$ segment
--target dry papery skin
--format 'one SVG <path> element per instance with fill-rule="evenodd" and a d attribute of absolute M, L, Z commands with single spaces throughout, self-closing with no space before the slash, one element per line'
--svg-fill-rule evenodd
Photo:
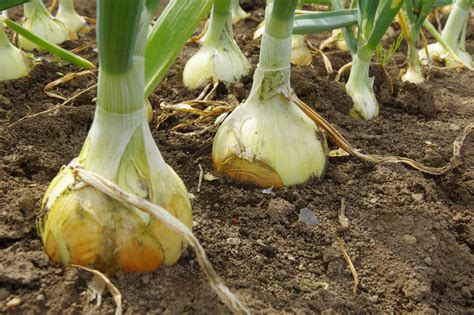
<path fill-rule="evenodd" d="M 160 102 L 172 103 L 195 98 L 200 91 L 189 92 L 182 85 L 182 68 L 199 47 L 189 43 L 163 82 L 150 99 L 155 111 L 155 119 L 151 124 L 154 137 L 165 159 L 178 172 L 193 195 L 194 233 L 200 241 L 217 273 L 242 302 L 254 313 L 300 313 L 415 312 L 452 314 L 472 312 L 474 227 L 472 216 L 474 184 L 473 135 L 468 136 L 462 150 L 464 164 L 442 176 L 426 175 L 403 165 L 373 164 L 349 157 L 331 158 L 324 178 L 299 186 L 264 192 L 259 188 L 223 178 L 213 172 L 211 157 L 212 140 L 216 131 L 212 118 L 177 130 L 181 133 L 209 129 L 189 137 L 170 132 L 176 125 L 197 117 L 190 114 L 175 115 L 155 128 Z M 79 71 L 76 67 L 44 61 L 28 78 L 0 84 L 0 313 L 79 313 L 114 314 L 115 306 L 112 296 L 106 293 L 99 309 L 89 297 L 87 285 L 91 274 L 74 268 L 65 269 L 49 262 L 42 249 L 35 225 L 44 191 L 61 166 L 78 155 L 93 119 L 95 89 L 83 94 L 62 109 L 9 125 L 26 115 L 46 110 L 62 102 L 43 93 L 44 86 L 67 73 Z M 380 67 L 373 67 L 371 75 L 375 75 L 375 91 L 381 104 L 380 117 L 370 122 L 356 121 L 346 115 L 352 104 L 344 89 L 345 76 L 339 84 L 328 79 L 322 59 L 314 56 L 312 66 L 292 68 L 292 82 L 297 95 L 337 128 L 357 148 L 366 153 L 406 156 L 431 166 L 445 166 L 452 154 L 452 143 L 462 130 L 474 117 L 473 93 L 474 73 L 461 70 L 430 70 L 428 82 L 419 86 L 397 83 L 398 68 L 392 63 L 388 69 L 394 83 L 394 95 L 389 94 L 389 83 Z M 176 265 L 145 274 L 119 273 L 112 280 L 123 296 L 123 313 L 226 314 L 228 310 L 209 287 L 193 254 L 190 250 Z M 263 2 L 242 1 L 242 7 L 253 15 L 235 26 L 236 40 L 255 68 L 258 59 L 259 41 L 252 41 L 253 32 L 263 15 Z M 215 99 L 232 103 L 247 98 L 252 78 L 245 78 L 242 85 L 218 87 Z M 96 74 L 91 74 L 58 86 L 54 92 L 67 98 L 96 83 Z M 359 276 L 358 293 L 353 294 L 353 277 L 339 248 L 337 237 L 341 238 Z M 321 223 L 309 227 L 298 220 L 298 213 L 305 207 L 313 212 Z M 351 60 L 347 53 L 327 52 L 335 71 Z M 95 16 L 95 2 L 79 0 L 76 9 L 82 16 Z M 82 46 L 95 39 L 95 33 L 88 33 L 75 42 L 67 42 L 64 47 L 70 49 Z M 338 216 L 342 196 L 345 200 L 348 227 L 340 227 Z M 474 56 L 473 25 L 468 25 L 467 50 Z M 81 51 L 80 56 L 97 61 L 92 47 Z M 403 45 L 394 57 L 399 66 L 405 59 Z M 309 38 L 317 46 L 330 33 Z M 204 178 L 198 193 L 199 164 L 203 168 Z M 21 302 L 14 308 L 7 309 L 7 303 L 17 297 Z M 321 283 L 329 284 L 326 290 Z"/>

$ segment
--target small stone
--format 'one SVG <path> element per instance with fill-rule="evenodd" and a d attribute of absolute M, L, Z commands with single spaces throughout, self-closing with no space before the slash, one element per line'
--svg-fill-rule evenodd
<path fill-rule="evenodd" d="M 0 301 L 2 301 L 6 299 L 10 294 L 10 292 L 5 288 L 0 288 Z"/>
<path fill-rule="evenodd" d="M 226 240 L 227 244 L 234 245 L 239 245 L 241 242 L 242 241 L 238 238 L 227 238 Z"/>
<path fill-rule="evenodd" d="M 379 297 L 378 295 L 375 295 L 371 296 L 368 298 L 371 303 L 377 303 L 379 301 Z"/>
<path fill-rule="evenodd" d="M 463 288 L 462 286 L 461 292 L 463 296 L 466 300 L 470 300 L 472 299 L 472 295 L 470 291 L 469 287 L 465 286 Z"/>
<path fill-rule="evenodd" d="M 457 131 L 461 129 L 461 127 L 459 125 L 452 123 L 449 125 L 449 129 L 452 131 Z"/>
<path fill-rule="evenodd" d="M 410 279 L 405 282 L 403 287 L 402 290 L 406 297 L 411 301 L 420 302 L 428 297 L 431 291 L 431 290 L 430 286 L 423 282 L 416 279 Z"/>
<path fill-rule="evenodd" d="M 417 202 L 421 202 L 422 201 L 424 196 L 423 195 L 422 193 L 412 193 L 411 195 L 413 200 Z"/>
<path fill-rule="evenodd" d="M 16 307 L 21 304 L 22 300 L 21 302 L 20 298 L 16 297 L 10 300 L 6 303 L 7 308 L 12 308 Z"/>
<path fill-rule="evenodd" d="M 403 240 L 408 244 L 412 245 L 417 243 L 417 241 L 416 237 L 413 236 L 408 234 L 404 234 L 406 235 L 403 235 Z"/>
<path fill-rule="evenodd" d="M 428 256 L 424 258 L 423 261 L 427 266 L 431 266 L 432 265 L 432 261 L 430 257 Z"/>
<path fill-rule="evenodd" d="M 151 275 L 147 274 L 145 274 L 142 279 L 142 281 L 144 285 L 148 285 L 151 281 Z"/>
<path fill-rule="evenodd" d="M 281 198 L 276 198 L 271 200 L 266 211 L 272 224 L 279 223 L 288 223 L 288 216 L 295 210 L 295 206 L 287 201 Z"/>
<path fill-rule="evenodd" d="M 288 276 L 287 272 L 284 270 L 282 269 L 277 271 L 276 270 L 275 277 L 278 280 L 285 280 Z"/>
<path fill-rule="evenodd" d="M 316 225 L 320 223 L 320 221 L 309 208 L 303 207 L 305 208 L 300 209 L 299 217 L 299 221 L 300 221 L 308 225 Z"/>
<path fill-rule="evenodd" d="M 36 298 L 37 301 L 41 302 L 45 300 L 45 296 L 43 294 L 39 294 Z"/>

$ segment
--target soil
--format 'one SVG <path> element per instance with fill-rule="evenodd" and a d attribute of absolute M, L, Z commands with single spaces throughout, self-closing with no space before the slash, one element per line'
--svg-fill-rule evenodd
<path fill-rule="evenodd" d="M 234 293 L 255 313 L 406 313 L 410 312 L 472 314 L 474 310 L 474 217 L 474 168 L 473 135 L 469 136 L 463 148 L 464 163 L 444 176 L 431 176 L 401 165 L 375 165 L 350 157 L 331 158 L 324 178 L 298 186 L 269 191 L 224 178 L 212 170 L 211 147 L 216 130 L 211 119 L 182 128 L 177 125 L 196 118 L 189 114 L 175 115 L 157 126 L 161 102 L 171 103 L 195 98 L 200 92 L 189 92 L 181 83 L 182 69 L 187 60 L 199 47 L 195 44 L 188 44 L 163 82 L 150 99 L 154 110 L 153 135 L 166 160 L 177 172 L 193 195 L 194 232 L 204 247 L 215 269 Z M 73 268 L 64 268 L 50 262 L 44 253 L 36 229 L 36 220 L 46 188 L 62 166 L 78 155 L 93 118 L 95 90 L 87 92 L 64 107 L 34 116 L 63 102 L 59 99 L 49 97 L 42 91 L 45 85 L 67 73 L 79 71 L 76 67 L 43 58 L 28 78 L 0 83 L 0 313 L 57 314 L 101 313 L 113 314 L 115 307 L 110 293 L 104 294 L 101 306 L 97 306 L 88 289 L 89 273 Z M 377 95 L 381 103 L 380 116 L 370 122 L 354 120 L 347 115 L 351 102 L 344 89 L 344 80 L 336 82 L 326 73 L 320 57 L 315 57 L 311 66 L 292 68 L 292 79 L 297 95 L 335 125 L 362 152 L 405 156 L 432 166 L 442 166 L 450 160 L 453 141 L 474 116 L 474 73 L 461 69 L 426 69 L 429 79 L 419 86 L 397 82 L 399 69 L 404 66 L 405 48 L 403 44 L 388 69 L 393 85 L 392 93 L 389 80 L 380 67 L 372 67 Z M 192 252 L 188 250 L 176 265 L 145 274 L 118 273 L 112 280 L 122 294 L 125 314 L 229 313 L 207 284 Z M 254 66 L 258 62 L 259 40 L 252 40 L 252 32 L 261 20 L 264 12 L 262 2 L 244 1 L 244 8 L 253 14 L 235 27 L 237 41 Z M 248 96 L 252 78 L 247 76 L 240 85 L 219 86 L 215 99 L 237 104 Z M 93 85 L 97 78 L 95 74 L 81 77 L 59 86 L 55 92 L 67 98 Z M 359 276 L 359 287 L 354 295 L 352 275 L 338 245 L 341 238 Z M 329 51 L 328 55 L 336 71 L 351 59 L 348 53 Z M 96 37 L 92 32 L 63 45 L 69 49 L 84 46 Z M 317 223 L 310 226 L 298 220 L 301 208 L 308 208 L 317 217 Z M 78 1 L 78 11 L 85 16 L 95 16 L 95 5 L 89 1 Z M 339 226 L 338 215 L 344 197 L 349 227 Z M 197 191 L 200 168 L 218 178 L 212 181 L 205 180 Z M 468 51 L 474 56 L 474 30 L 470 24 L 467 39 Z M 97 57 L 93 46 L 78 53 L 96 63 Z M 311 37 L 314 44 L 327 34 Z"/>

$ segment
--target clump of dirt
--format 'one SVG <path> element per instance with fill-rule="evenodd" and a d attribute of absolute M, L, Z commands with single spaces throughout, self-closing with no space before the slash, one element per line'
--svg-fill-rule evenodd
<path fill-rule="evenodd" d="M 474 288 L 472 281 L 474 274 L 472 255 L 474 240 L 472 209 L 474 204 L 473 135 L 469 136 L 462 150 L 464 161 L 460 167 L 443 176 L 430 176 L 400 165 L 374 165 L 349 157 L 331 158 L 324 178 L 313 180 L 303 185 L 275 190 L 264 190 L 223 177 L 213 171 L 211 159 L 212 141 L 217 129 L 212 119 L 193 123 L 185 130 L 175 127 L 196 117 L 189 114 L 174 115 L 156 128 L 161 102 L 174 103 L 196 97 L 201 91 L 189 91 L 182 86 L 182 70 L 185 63 L 199 48 L 196 44 L 188 43 L 164 81 L 150 98 L 155 114 L 151 127 L 153 135 L 166 161 L 175 169 L 193 195 L 193 229 L 218 273 L 230 288 L 254 313 L 386 313 L 472 313 Z M 52 264 L 44 253 L 36 229 L 36 219 L 44 192 L 61 167 L 79 154 L 93 118 L 95 89 L 63 107 L 56 107 L 64 101 L 49 97 L 42 92 L 45 85 L 67 73 L 78 71 L 74 66 L 48 61 L 37 66 L 30 77 L 0 84 L 0 312 L 5 313 L 113 313 L 115 309 L 112 297 L 106 293 L 99 308 L 87 289 L 91 276 L 83 271 Z M 462 70 L 431 70 L 429 80 L 419 87 L 397 83 L 398 67 L 392 63 L 387 69 L 390 77 L 379 67 L 372 67 L 371 75 L 375 77 L 375 89 L 381 103 L 380 116 L 369 122 L 351 119 L 347 113 L 352 104 L 344 89 L 345 76 L 338 84 L 326 71 L 320 57 L 315 56 L 310 67 L 292 67 L 292 84 L 297 95 L 332 123 L 362 152 L 406 156 L 432 166 L 442 166 L 450 160 L 453 141 L 474 116 L 472 73 Z M 209 287 L 191 251 L 187 251 L 176 265 L 145 274 L 118 273 L 112 280 L 121 292 L 126 313 L 228 313 Z M 252 40 L 253 32 L 263 16 L 263 1 L 243 1 L 243 7 L 251 11 L 252 17 L 236 25 L 237 41 L 255 68 L 258 61 L 259 40 Z M 250 75 L 239 85 L 219 86 L 215 98 L 236 105 L 248 96 L 252 79 Z M 55 92 L 67 98 L 93 85 L 97 79 L 94 73 L 59 86 Z M 360 282 L 357 291 L 353 293 L 353 277 L 339 247 L 340 238 L 358 273 Z M 347 53 L 327 52 L 336 71 L 351 59 Z M 88 1 L 76 1 L 80 14 L 93 16 L 96 8 Z M 94 32 L 81 36 L 79 41 L 67 43 L 67 47 L 79 47 L 94 40 Z M 301 210 L 313 213 L 316 223 L 310 226 L 299 219 Z M 346 206 L 347 227 L 341 226 L 338 219 L 342 198 Z M 92 46 L 79 54 L 97 62 L 97 56 Z M 207 176 L 198 192 L 198 181 L 201 167 Z M 466 49 L 474 54 L 470 27 Z M 393 59 L 404 60 L 404 55 L 399 50 Z M 311 37 L 316 45 L 321 38 Z"/>
<path fill-rule="evenodd" d="M 404 83 L 402 86 L 398 96 L 397 102 L 394 104 L 408 113 L 415 115 L 419 115 L 422 117 L 430 118 L 434 118 L 440 111 L 436 104 L 435 99 L 432 93 L 421 85 L 418 85 L 410 83 Z"/>

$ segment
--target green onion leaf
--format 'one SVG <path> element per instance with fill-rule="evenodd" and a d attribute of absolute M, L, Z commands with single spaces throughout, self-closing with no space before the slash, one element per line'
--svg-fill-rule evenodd
<path fill-rule="evenodd" d="M 434 3 L 433 7 L 435 8 L 448 5 L 452 4 L 452 0 L 435 0 Z"/>
<path fill-rule="evenodd" d="M 403 3 L 403 0 L 394 0 L 386 3 L 376 21 L 372 29 L 366 45 L 369 49 L 373 51 L 381 40 L 386 31 L 393 21 L 396 15 L 400 9 Z"/>
<path fill-rule="evenodd" d="M 0 0 L 0 11 L 6 10 L 16 6 L 30 1 L 31 0 Z"/>
<path fill-rule="evenodd" d="M 358 18 L 358 14 L 356 9 L 351 9 L 347 10 L 343 10 L 326 12 L 296 15 L 294 19 L 294 25 L 293 34 L 307 34 L 326 31 L 349 26 L 356 24 Z"/>

